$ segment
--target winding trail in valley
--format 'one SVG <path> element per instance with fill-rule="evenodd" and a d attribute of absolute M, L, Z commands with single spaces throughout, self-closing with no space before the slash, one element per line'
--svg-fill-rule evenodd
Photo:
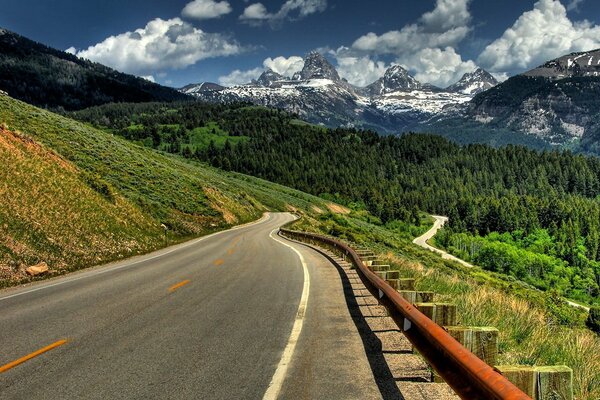
<path fill-rule="evenodd" d="M 413 243 L 419 246 L 439 254 L 444 259 L 451 260 L 468 267 L 473 267 L 473 265 L 463 260 L 429 244 L 428 241 L 435 236 L 438 231 L 445 225 L 448 220 L 448 217 L 442 216 L 432 215 L 435 221 L 431 229 L 430 229 L 422 235 L 414 239 Z M 583 309 L 584 310 L 589 311 L 589 307 L 584 306 L 567 299 L 564 299 L 570 306 Z"/>

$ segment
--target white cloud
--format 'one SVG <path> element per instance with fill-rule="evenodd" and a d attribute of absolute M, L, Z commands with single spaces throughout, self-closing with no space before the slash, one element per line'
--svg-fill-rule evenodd
<path fill-rule="evenodd" d="M 261 3 L 255 3 L 245 8 L 243 13 L 240 17 L 240 19 L 245 20 L 265 20 L 271 18 L 270 14 L 267 11 L 266 7 Z"/>
<path fill-rule="evenodd" d="M 182 11 L 182 16 L 199 20 L 217 18 L 230 13 L 232 9 L 228 1 L 200 0 L 193 0 L 186 5 Z"/>
<path fill-rule="evenodd" d="M 437 0 L 435 8 L 431 11 L 424 13 L 416 23 L 405 25 L 402 29 L 390 31 L 378 35 L 372 32 L 358 38 L 352 45 L 351 50 L 364 56 L 379 55 L 391 55 L 395 57 L 395 62 L 405 66 L 411 71 L 415 73 L 415 77 L 421 81 L 441 86 L 446 86 L 455 82 L 466 72 L 472 71 L 476 67 L 472 60 L 465 60 L 456 52 L 455 47 L 465 39 L 472 30 L 470 23 L 472 18 L 468 8 L 470 0 Z M 359 67 L 362 62 L 366 67 L 366 73 L 371 73 L 373 77 L 380 72 L 381 64 L 377 65 L 369 58 L 355 62 L 355 67 Z M 338 64 L 344 63 L 343 59 L 338 55 Z M 350 75 L 357 72 L 348 71 Z M 348 61 L 352 65 L 352 60 Z M 358 77 L 354 80 L 359 81 Z"/>
<path fill-rule="evenodd" d="M 331 52 L 336 58 L 338 72 L 341 77 L 347 79 L 349 83 L 361 87 L 367 86 L 383 76 L 388 66 L 383 61 L 375 61 L 367 56 L 361 56 L 353 54 L 349 49 L 342 47 L 335 51 Z"/>
<path fill-rule="evenodd" d="M 469 24 L 471 17 L 468 7 L 470 0 L 438 0 L 435 8 L 433 11 L 425 13 L 420 19 L 426 31 L 443 32 L 450 30 L 455 27 L 465 26 Z"/>
<path fill-rule="evenodd" d="M 69 47 L 69 48 L 65 50 L 65 52 L 71 54 L 76 55 L 77 51 L 78 50 L 74 47 L 73 46 Z"/>
<path fill-rule="evenodd" d="M 219 77 L 218 81 L 221 85 L 228 86 L 234 86 L 248 83 L 257 78 L 268 68 L 286 77 L 291 77 L 294 73 L 299 71 L 303 68 L 304 64 L 303 58 L 296 56 L 292 56 L 288 58 L 281 56 L 274 58 L 269 57 L 263 61 L 263 66 L 248 70 L 233 70 L 230 74 Z"/>
<path fill-rule="evenodd" d="M 539 0 L 535 4 L 533 9 L 522 14 L 512 26 L 504 32 L 502 36 L 487 46 L 478 58 L 479 63 L 493 72 L 505 73 L 518 72 L 535 67 L 549 60 L 571 52 L 595 49 L 600 47 L 600 27 L 586 20 L 578 22 L 573 22 L 568 18 L 566 7 L 557 0 Z"/>
<path fill-rule="evenodd" d="M 412 68 L 417 71 L 415 78 L 422 82 L 428 82 L 441 87 L 446 87 L 458 81 L 465 73 L 472 72 L 477 68 L 476 64 L 471 60 L 463 61 L 461 56 L 451 47 L 446 47 L 445 49 L 431 48 L 424 49 L 412 56 L 408 61 Z"/>
<path fill-rule="evenodd" d="M 273 59 L 269 57 L 263 61 L 263 65 L 265 68 L 269 68 L 278 73 L 284 76 L 288 77 L 292 77 L 294 74 L 302 69 L 304 65 L 304 61 L 302 57 L 296 56 L 292 56 L 288 58 L 280 56 Z"/>
<path fill-rule="evenodd" d="M 218 78 L 219 83 L 224 86 L 233 86 L 240 85 L 248 83 L 254 79 L 256 79 L 263 73 L 263 69 L 259 67 L 249 70 L 245 71 L 239 70 L 234 70 L 229 74 Z"/>
<path fill-rule="evenodd" d="M 288 18 L 293 18 L 300 19 L 312 14 L 323 12 L 327 7 L 327 0 L 287 0 L 276 13 L 269 13 L 266 8 L 262 3 L 254 3 L 246 7 L 243 13 L 240 17 L 241 20 L 252 25 L 260 25 L 262 22 L 267 21 L 276 26 L 282 23 L 282 21 Z"/>
<path fill-rule="evenodd" d="M 147 75 L 143 76 L 139 76 L 142 78 L 149 81 L 154 83 L 156 82 L 154 77 L 151 75 Z"/>
<path fill-rule="evenodd" d="M 109 37 L 103 41 L 85 50 L 79 51 L 77 55 L 112 67 L 125 72 L 141 75 L 172 68 L 182 68 L 194 64 L 200 60 L 215 57 L 238 54 L 246 50 L 235 41 L 217 33 L 207 33 L 177 18 L 166 20 L 158 18 L 151 21 L 143 28 Z"/>

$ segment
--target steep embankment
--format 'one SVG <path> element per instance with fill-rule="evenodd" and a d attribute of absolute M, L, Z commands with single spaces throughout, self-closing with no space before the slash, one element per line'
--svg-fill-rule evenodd
<path fill-rule="evenodd" d="M 47 262 L 51 275 L 155 249 L 165 244 L 163 224 L 168 227 L 170 242 L 179 241 L 257 218 L 266 210 L 327 209 L 327 204 L 315 197 L 258 179 L 222 171 L 138 146 L 127 141 L 77 122 L 31 106 L 0 94 L 0 159 L 2 163 L 0 176 L 0 286 L 29 279 L 23 269 L 39 262 Z"/>

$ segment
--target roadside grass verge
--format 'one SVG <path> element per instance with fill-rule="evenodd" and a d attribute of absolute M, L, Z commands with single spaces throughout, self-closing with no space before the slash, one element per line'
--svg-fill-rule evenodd
<path fill-rule="evenodd" d="M 411 243 L 413 238 L 423 232 L 429 221 L 423 216 L 419 226 L 390 229 L 364 213 L 354 212 L 349 215 L 326 214 L 318 216 L 307 216 L 293 225 L 293 229 L 297 229 L 332 235 L 369 247 L 390 263 L 393 268 L 401 271 L 403 276 L 416 278 L 417 289 L 436 292 L 436 301 L 448 301 L 457 304 L 460 325 L 483 326 L 493 326 L 499 329 L 499 364 L 552 365 L 567 365 L 573 369 L 575 398 L 583 400 L 594 400 L 600 397 L 600 337 L 584 327 L 586 313 L 567 305 L 560 297 L 550 293 L 544 293 L 513 278 L 487 272 L 479 268 L 466 268 L 459 264 L 448 261 Z"/>

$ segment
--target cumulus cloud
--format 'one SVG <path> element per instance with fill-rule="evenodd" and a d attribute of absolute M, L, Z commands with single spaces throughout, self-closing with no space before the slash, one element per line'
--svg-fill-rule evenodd
<path fill-rule="evenodd" d="M 296 72 L 300 71 L 304 65 L 304 59 L 298 56 L 292 56 L 288 58 L 281 56 L 274 58 L 266 58 L 263 62 L 263 66 L 248 70 L 233 70 L 230 74 L 219 77 L 218 81 L 221 85 L 228 86 L 234 86 L 248 83 L 257 78 L 263 73 L 265 69 L 269 68 L 283 76 L 290 77 Z"/>
<path fill-rule="evenodd" d="M 405 66 L 414 73 L 417 79 L 440 86 L 447 86 L 458 80 L 465 72 L 469 72 L 476 68 L 472 60 L 465 60 L 456 52 L 455 47 L 465 39 L 472 30 L 470 23 L 472 18 L 468 7 L 471 0 L 437 0 L 435 8 L 431 11 L 424 13 L 416 23 L 406 25 L 401 29 L 378 34 L 371 32 L 356 39 L 352 45 L 351 49 L 368 57 L 375 55 L 391 55 L 395 57 L 395 63 Z M 368 66 L 369 70 L 374 76 L 380 72 L 381 63 L 377 64 L 367 57 L 360 62 Z M 340 65 L 345 62 L 343 58 L 337 57 Z M 359 66 L 358 60 L 355 65 Z"/>
<path fill-rule="evenodd" d="M 292 77 L 296 72 L 301 71 L 304 65 L 304 61 L 302 57 L 296 56 L 292 56 L 288 58 L 280 56 L 273 59 L 269 57 L 263 61 L 263 65 L 265 68 L 269 68 L 278 73 L 284 76 L 288 77 Z"/>
<path fill-rule="evenodd" d="M 369 56 L 359 55 L 344 46 L 334 51 L 329 51 L 336 59 L 338 72 L 341 77 L 346 79 L 351 84 L 361 87 L 371 84 L 378 79 L 383 76 L 388 67 L 385 62 L 372 60 Z"/>
<path fill-rule="evenodd" d="M 187 4 L 182 11 L 182 15 L 185 17 L 199 20 L 217 18 L 230 13 L 232 9 L 228 1 L 200 0 L 194 0 Z"/>
<path fill-rule="evenodd" d="M 67 53 L 71 54 L 76 55 L 77 51 L 78 50 L 74 47 L 72 46 L 68 48 L 64 51 Z"/>
<path fill-rule="evenodd" d="M 415 54 L 410 58 L 409 62 L 413 69 L 417 71 L 415 78 L 422 82 L 428 82 L 441 87 L 445 87 L 452 83 L 457 82 L 465 73 L 472 72 L 477 68 L 476 64 L 471 60 L 463 61 L 461 56 L 451 46 L 444 49 L 434 48 L 427 48 L 422 50 Z"/>
<path fill-rule="evenodd" d="M 147 75 L 143 76 L 139 76 L 142 78 L 149 81 L 154 83 L 156 82 L 154 76 L 150 75 Z"/>
<path fill-rule="evenodd" d="M 241 20 L 252 25 L 259 25 L 267 21 L 273 26 L 278 26 L 286 19 L 300 19 L 312 14 L 323 12 L 327 7 L 327 0 L 287 0 L 277 12 L 272 13 L 268 12 L 267 8 L 261 3 L 254 3 L 246 7 L 243 13 L 240 17 Z"/>
<path fill-rule="evenodd" d="M 218 78 L 219 83 L 224 86 L 233 86 L 240 85 L 248 83 L 254 79 L 256 79 L 262 74 L 263 70 L 261 67 L 248 70 L 244 71 L 240 70 L 234 70 L 229 74 Z"/>
<path fill-rule="evenodd" d="M 574 22 L 568 18 L 566 7 L 557 0 L 539 0 L 535 4 L 533 9 L 522 14 L 511 27 L 504 32 L 502 36 L 487 46 L 478 58 L 479 63 L 494 72 L 503 73 L 509 73 L 518 72 L 535 67 L 550 59 L 556 58 L 570 52 L 592 50 L 600 47 L 600 27 L 586 20 Z"/>
<path fill-rule="evenodd" d="M 158 18 L 151 21 L 143 28 L 109 37 L 103 41 L 84 50 L 77 52 L 78 56 L 110 66 L 118 70 L 139 75 L 148 75 L 148 73 L 167 69 L 182 68 L 192 65 L 200 60 L 215 57 L 238 54 L 245 49 L 235 41 L 223 35 L 216 33 L 207 33 L 177 18 L 166 20 Z"/>
<path fill-rule="evenodd" d="M 468 4 L 471 0 L 438 0 L 434 10 L 426 13 L 421 17 L 421 21 L 426 31 L 443 32 L 450 30 L 454 28 L 468 25 L 471 19 L 471 15 L 468 9 Z"/>

